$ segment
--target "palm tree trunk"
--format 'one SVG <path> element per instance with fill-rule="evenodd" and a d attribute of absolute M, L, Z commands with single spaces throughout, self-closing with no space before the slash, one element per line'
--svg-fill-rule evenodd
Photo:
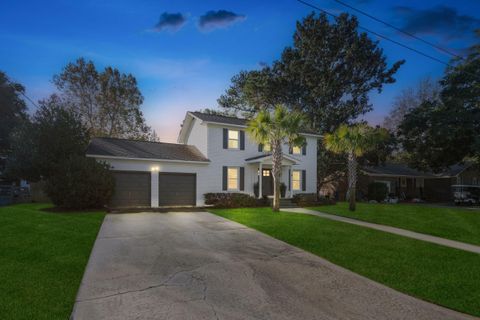
<path fill-rule="evenodd" d="M 357 169 L 357 161 L 355 156 L 352 151 L 348 155 L 348 182 L 349 204 L 349 210 L 351 211 L 355 211 L 356 207 L 356 191 Z"/>
<path fill-rule="evenodd" d="M 282 156 L 281 141 L 275 141 L 272 145 L 272 173 L 274 181 L 274 192 L 273 207 L 273 211 L 279 211 L 280 201 L 280 188 L 281 170 Z"/>

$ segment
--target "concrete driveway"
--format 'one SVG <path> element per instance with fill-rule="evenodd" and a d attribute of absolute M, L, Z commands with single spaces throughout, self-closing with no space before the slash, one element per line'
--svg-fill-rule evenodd
<path fill-rule="evenodd" d="M 408 296 L 385 287 L 330 263 L 325 260 L 238 224 L 205 212 L 176 212 L 172 213 L 147 213 L 107 215 L 95 245 L 80 288 L 72 317 L 76 320 L 117 319 L 335 319 L 470 319 L 464 315 Z"/>

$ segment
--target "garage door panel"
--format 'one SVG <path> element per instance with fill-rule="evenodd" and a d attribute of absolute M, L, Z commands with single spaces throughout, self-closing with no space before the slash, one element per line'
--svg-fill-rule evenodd
<path fill-rule="evenodd" d="M 159 206 L 178 205 L 196 205 L 196 174 L 176 173 L 159 173 Z"/>
<path fill-rule="evenodd" d="M 150 206 L 151 202 L 150 194 L 151 182 L 150 172 L 118 172 L 112 172 L 115 180 L 115 190 L 111 202 L 112 206 L 119 207 L 127 207 Z"/>

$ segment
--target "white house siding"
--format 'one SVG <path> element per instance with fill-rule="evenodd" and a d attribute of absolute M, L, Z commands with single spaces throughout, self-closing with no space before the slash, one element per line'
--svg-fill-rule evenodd
<path fill-rule="evenodd" d="M 196 206 L 204 206 L 204 193 L 208 192 L 203 181 L 209 181 L 208 170 L 208 163 L 186 163 L 162 161 L 140 160 L 111 159 L 101 158 L 97 158 L 97 160 L 106 162 L 112 166 L 112 170 L 127 171 L 131 171 L 150 172 L 152 177 L 151 200 L 152 207 L 158 206 L 158 172 L 196 173 Z"/>
<path fill-rule="evenodd" d="M 212 124 L 208 124 L 208 157 L 211 162 L 208 166 L 207 171 L 208 180 L 201 182 L 204 186 L 207 192 L 222 192 L 222 166 L 230 166 L 245 167 L 245 193 L 254 194 L 253 185 L 258 179 L 257 176 L 258 164 L 249 164 L 245 163 L 245 159 L 257 156 L 263 154 L 258 151 L 258 144 L 253 141 L 246 132 L 245 137 L 245 150 L 237 150 L 223 149 L 223 128 L 235 130 L 244 130 L 246 129 L 233 126 Z M 286 144 L 283 149 L 284 153 L 298 160 L 298 164 L 293 166 L 291 170 L 306 170 L 306 191 L 296 191 L 302 193 L 316 193 L 317 143 L 317 138 L 313 137 L 306 137 L 307 141 L 307 146 L 306 155 L 289 155 L 288 152 L 289 148 Z M 282 181 L 288 185 L 288 168 L 284 168 L 282 175 Z"/>
<path fill-rule="evenodd" d="M 191 128 L 185 144 L 192 145 L 196 146 L 199 150 L 205 157 L 209 158 L 207 146 L 208 146 L 207 129 L 207 124 L 202 124 L 200 120 L 193 118 Z"/>

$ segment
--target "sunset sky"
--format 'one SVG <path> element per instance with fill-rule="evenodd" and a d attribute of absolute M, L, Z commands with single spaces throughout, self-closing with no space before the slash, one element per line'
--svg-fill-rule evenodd
<path fill-rule="evenodd" d="M 175 141 L 185 112 L 202 108 L 215 108 L 217 99 L 229 85 L 231 77 L 241 70 L 255 69 L 278 58 L 284 47 L 291 44 L 296 21 L 313 10 L 294 0 L 268 1 L 158 1 L 111 0 L 107 1 L 14 1 L 0 0 L 0 70 L 5 71 L 12 79 L 25 85 L 29 96 L 35 100 L 44 98 L 55 91 L 51 81 L 53 75 L 60 72 L 63 66 L 79 57 L 91 58 L 99 68 L 110 65 L 136 76 L 145 99 L 142 109 L 148 124 L 154 128 L 162 141 Z M 461 54 L 475 39 L 473 30 L 480 27 L 480 1 L 467 0 L 445 1 L 432 0 L 411 1 L 341 0 L 418 36 Z M 442 65 L 391 43 L 380 40 L 390 63 L 404 58 L 406 62 L 397 75 L 397 83 L 387 86 L 383 93 L 370 95 L 375 108 L 366 118 L 373 123 L 379 123 L 391 107 L 392 99 L 404 88 L 413 85 L 424 76 L 439 77 L 445 69 Z M 449 61 L 449 56 L 357 13 L 362 25 L 445 61 Z M 333 0 L 312 0 L 311 3 L 337 14 L 343 11 L 354 13 Z"/>

